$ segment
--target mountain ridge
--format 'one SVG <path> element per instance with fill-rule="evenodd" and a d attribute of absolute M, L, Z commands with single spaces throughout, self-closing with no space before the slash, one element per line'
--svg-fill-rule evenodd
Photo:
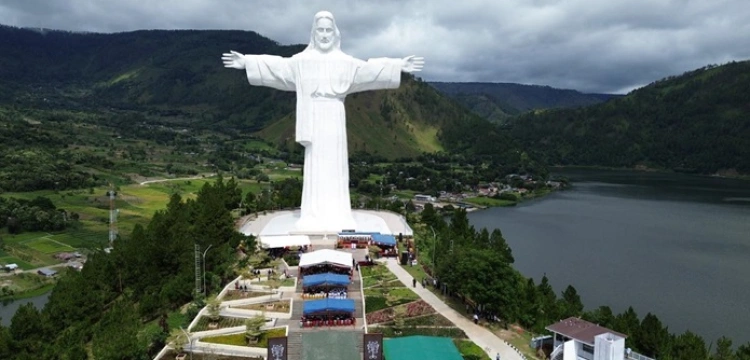
<path fill-rule="evenodd" d="M 304 45 L 283 46 L 252 31 L 208 30 L 147 30 L 109 34 L 50 31 L 38 32 L 0 25 L 0 77 L 6 80 L 0 87 L 0 102 L 35 109 L 59 109 L 105 113 L 133 113 L 143 121 L 171 126 L 188 126 L 195 129 L 219 131 L 235 138 L 257 134 L 280 148 L 294 149 L 299 146 L 288 140 L 294 128 L 291 123 L 295 107 L 295 93 L 248 85 L 243 72 L 224 68 L 221 63 L 221 54 L 231 49 L 242 53 L 290 56 L 302 50 Z M 515 144 L 513 140 L 484 120 L 414 76 L 403 74 L 401 87 L 395 90 L 366 92 L 349 96 L 346 102 L 350 153 L 365 151 L 390 159 L 413 158 L 424 152 L 462 151 L 490 156 L 488 146 L 478 151 L 450 134 L 463 127 L 502 138 L 502 143 Z M 467 129 L 458 131 L 478 138 Z M 507 147 L 503 145 L 496 148 L 496 154 Z"/>
<path fill-rule="evenodd" d="M 627 95 L 604 103 L 583 108 L 548 110 L 524 114 L 513 120 L 510 125 L 512 135 L 526 146 L 535 149 L 535 153 L 545 159 L 549 164 L 668 169 L 684 172 L 706 174 L 750 174 L 750 60 L 730 62 L 720 66 L 710 65 L 676 76 L 670 76 L 633 91 Z"/>
<path fill-rule="evenodd" d="M 584 93 L 570 89 L 559 89 L 544 85 L 532 85 L 511 83 L 493 82 L 430 82 L 430 85 L 447 95 L 453 98 L 477 114 L 493 122 L 503 123 L 512 117 L 531 111 L 555 108 L 565 108 L 585 106 L 601 103 L 620 96 L 611 94 Z"/>

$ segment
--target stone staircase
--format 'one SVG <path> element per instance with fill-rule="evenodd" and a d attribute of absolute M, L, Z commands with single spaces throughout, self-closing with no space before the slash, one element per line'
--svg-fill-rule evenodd
<path fill-rule="evenodd" d="M 292 360 L 302 360 L 302 339 L 303 333 L 299 331 L 292 331 L 291 328 L 287 336 L 287 359 Z"/>

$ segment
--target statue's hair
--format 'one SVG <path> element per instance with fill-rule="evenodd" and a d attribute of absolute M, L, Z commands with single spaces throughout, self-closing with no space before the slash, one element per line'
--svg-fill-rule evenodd
<path fill-rule="evenodd" d="M 315 31 L 317 26 L 317 22 L 321 19 L 329 19 L 332 23 L 334 32 L 333 47 L 332 51 L 341 51 L 341 44 L 340 46 L 341 39 L 341 35 L 339 30 L 336 24 L 333 14 L 327 11 L 321 11 L 316 13 L 313 20 L 311 32 L 310 41 L 308 47 L 303 51 L 311 51 L 316 49 L 315 40 Z"/>

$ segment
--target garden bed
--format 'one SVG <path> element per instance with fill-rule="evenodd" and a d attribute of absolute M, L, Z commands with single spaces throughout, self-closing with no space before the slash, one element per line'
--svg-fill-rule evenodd
<path fill-rule="evenodd" d="M 360 267 L 361 274 L 363 278 L 372 276 L 376 276 L 382 274 L 386 274 L 390 276 L 393 275 L 385 266 L 381 265 L 374 265 L 372 266 L 368 266 Z"/>
<path fill-rule="evenodd" d="M 243 309 L 247 310 L 264 311 L 273 312 L 286 313 L 290 311 L 291 305 L 290 300 L 280 300 L 282 301 L 277 301 L 262 303 L 244 305 L 234 306 L 230 306 L 233 308 Z"/>
<path fill-rule="evenodd" d="M 374 311 L 366 312 L 367 323 L 370 324 L 386 323 L 394 320 L 396 314 L 401 313 L 405 319 L 427 315 L 435 313 L 435 310 L 423 300 L 418 300 L 405 304 Z"/>
<path fill-rule="evenodd" d="M 362 284 L 364 289 L 365 288 L 378 287 L 381 280 L 379 276 L 371 276 L 369 277 L 363 277 Z M 401 287 L 405 286 L 392 274 L 384 276 L 388 282 L 388 286 Z"/>
<path fill-rule="evenodd" d="M 408 288 L 401 287 L 399 288 L 391 288 L 388 290 L 387 297 L 390 298 L 390 306 L 396 306 L 414 301 L 419 299 L 418 295 Z M 365 290 L 365 301 L 366 303 L 372 300 L 377 301 L 376 298 L 386 299 L 382 292 L 382 289 L 378 288 L 370 288 Z"/>
<path fill-rule="evenodd" d="M 273 295 L 273 293 L 265 292 L 252 291 L 232 290 L 228 290 L 225 295 L 220 299 L 223 301 L 227 301 L 243 299 L 264 296 L 268 296 Z"/>
<path fill-rule="evenodd" d="M 248 345 L 244 332 L 236 334 L 222 335 L 220 336 L 206 337 L 199 340 L 203 342 L 236 346 L 245 346 L 263 348 L 267 348 L 269 338 L 280 337 L 286 336 L 286 328 L 277 328 L 274 329 L 263 331 L 257 343 Z"/>
<path fill-rule="evenodd" d="M 404 325 L 409 326 L 455 326 L 453 323 L 441 314 L 437 313 L 425 315 L 404 319 Z"/>
<path fill-rule="evenodd" d="M 205 331 L 240 326 L 244 325 L 246 319 L 242 318 L 228 317 L 221 316 L 217 322 L 217 326 L 212 328 L 208 325 L 213 322 L 206 316 L 201 316 L 198 321 L 192 329 L 191 327 L 191 332 Z"/>

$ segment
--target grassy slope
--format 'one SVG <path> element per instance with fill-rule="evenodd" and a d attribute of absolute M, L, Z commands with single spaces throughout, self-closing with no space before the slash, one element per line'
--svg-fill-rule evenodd
<path fill-rule="evenodd" d="M 416 96 L 417 91 L 433 91 L 423 84 L 406 77 L 400 89 L 389 91 L 375 91 L 364 94 L 356 94 L 346 99 L 348 146 L 350 153 L 357 151 L 368 151 L 392 159 L 402 157 L 412 157 L 424 152 L 435 152 L 444 150 L 437 137 L 439 125 L 435 120 L 448 121 L 452 119 L 435 119 L 434 113 L 442 113 L 442 107 L 455 107 L 453 103 L 440 104 L 437 111 L 423 109 Z M 294 139 L 294 114 L 289 114 L 270 124 L 255 134 L 271 142 L 291 144 Z M 393 114 L 386 119 L 381 112 L 381 105 L 387 101 L 394 109 Z"/>

